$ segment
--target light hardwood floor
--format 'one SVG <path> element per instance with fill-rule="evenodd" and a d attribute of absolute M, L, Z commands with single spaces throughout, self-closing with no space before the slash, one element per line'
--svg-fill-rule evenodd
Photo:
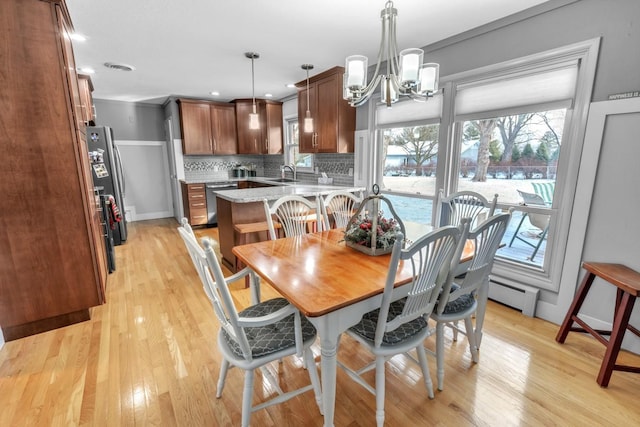
<path fill-rule="evenodd" d="M 243 372 L 231 369 L 222 398 L 214 398 L 220 359 L 216 346 L 217 323 L 177 231 L 174 219 L 133 223 L 127 244 L 117 247 L 117 271 L 108 278 L 107 304 L 93 309 L 91 321 L 6 343 L 0 351 L 0 426 L 130 426 L 137 425 L 186 426 L 239 426 Z M 608 389 L 601 389 L 595 381 L 604 347 L 589 336 L 572 333 L 564 346 L 554 341 L 558 326 L 539 319 L 528 318 L 505 306 L 489 303 L 479 364 L 472 364 L 465 339 L 447 342 L 445 389 L 429 401 L 418 366 L 401 355 L 387 363 L 386 426 L 549 426 L 639 425 L 640 408 L 637 402 L 640 387 L 640 375 L 615 371 Z M 375 398 L 338 370 L 335 426 L 375 426 Z M 322 420 L 311 391 L 289 401 L 252 414 L 252 426 L 322 426 Z M 284 388 L 309 381 L 300 360 L 293 358 L 273 367 Z M 345 337 L 337 357 L 354 367 L 367 362 L 370 356 Z M 273 393 L 257 374 L 254 403 Z M 249 294 L 239 283 L 233 292 L 239 305 L 248 305 Z M 621 362 L 640 365 L 640 357 L 624 353 Z M 200 229 L 197 235 L 217 237 L 217 229 Z M 267 286 L 263 286 L 263 299 L 276 295 Z M 429 359 L 432 375 L 435 382 L 435 360 Z M 434 348 L 434 336 L 427 341 L 427 347 Z M 315 346 L 316 361 L 321 356 Z"/>

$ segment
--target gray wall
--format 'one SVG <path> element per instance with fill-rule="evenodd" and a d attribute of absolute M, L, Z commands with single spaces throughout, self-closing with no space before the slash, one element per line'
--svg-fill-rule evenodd
<path fill-rule="evenodd" d="M 162 105 L 94 99 L 96 111 L 96 124 L 100 126 L 109 126 L 113 128 L 115 141 L 121 152 L 126 185 L 125 200 L 125 211 L 128 220 L 142 220 L 160 218 L 173 216 L 172 198 L 169 186 L 168 160 L 163 120 L 164 114 Z"/>
<path fill-rule="evenodd" d="M 597 37 L 602 37 L 599 59 L 592 100 L 596 101 L 605 100 L 609 94 L 640 89 L 640 82 L 638 44 L 640 40 L 640 0 L 580 0 L 556 9 L 481 35 L 431 51 L 427 46 L 425 56 L 428 60 L 440 63 L 442 75 L 448 75 L 563 46 Z M 557 4 L 568 3 L 559 0 Z"/>
<path fill-rule="evenodd" d="M 161 105 L 153 104 L 137 103 L 95 99 L 94 103 L 96 110 L 96 125 L 101 126 L 111 126 L 114 130 L 116 139 L 123 140 L 160 141 L 165 141 L 163 124 L 164 116 L 163 110 Z"/>

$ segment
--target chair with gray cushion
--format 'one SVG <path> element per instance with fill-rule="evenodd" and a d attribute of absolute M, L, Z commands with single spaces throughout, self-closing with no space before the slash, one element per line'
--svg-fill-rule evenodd
<path fill-rule="evenodd" d="M 443 390 L 444 372 L 444 325 L 448 326 L 467 336 L 473 362 L 477 363 L 479 359 L 478 352 L 482 336 L 482 330 L 488 296 L 489 274 L 493 265 L 494 259 L 511 217 L 511 212 L 494 215 L 469 232 L 466 238 L 473 241 L 475 246 L 474 255 L 463 277 L 457 277 L 446 283 L 442 290 L 442 295 L 435 310 L 431 316 L 437 323 L 436 330 L 436 350 L 438 389 Z M 458 320 L 464 320 L 464 330 L 457 326 Z M 459 261 L 459 257 L 454 260 L 454 264 Z M 475 326 L 472 318 L 475 314 Z M 458 335 L 454 333 L 454 341 Z M 455 271 L 455 265 L 451 269 Z"/>
<path fill-rule="evenodd" d="M 424 381 L 430 398 L 434 397 L 433 389 L 423 341 L 434 332 L 428 327 L 428 320 L 444 283 L 452 278 L 450 270 L 452 257 L 460 257 L 462 245 L 458 245 L 461 234 L 460 227 L 446 226 L 421 237 L 407 249 L 402 249 L 403 234 L 398 232 L 392 253 L 385 287 L 380 308 L 366 314 L 358 324 L 348 329 L 347 333 L 375 355 L 375 362 L 355 371 L 341 362 L 337 363 L 353 379 L 367 390 L 376 396 L 376 419 L 378 427 L 384 425 L 385 377 L 385 361 L 394 356 L 416 350 Z M 394 292 L 394 285 L 397 271 L 403 267 L 413 273 L 412 279 L 403 289 L 408 296 L 398 300 Z M 375 388 L 369 385 L 361 375 L 375 368 Z"/>
<path fill-rule="evenodd" d="M 254 273 L 247 268 L 225 279 L 211 242 L 208 238 L 203 239 L 204 250 L 198 243 L 185 220 L 178 230 L 186 246 L 203 285 L 205 292 L 211 303 L 221 326 L 218 336 L 218 347 L 223 357 L 217 387 L 216 398 L 221 397 L 229 367 L 236 367 L 245 371 L 244 389 L 242 403 L 242 427 L 248 426 L 252 412 L 287 400 L 302 393 L 314 389 L 316 402 L 322 412 L 322 405 L 319 379 L 313 355 L 310 347 L 316 339 L 317 334 L 313 325 L 283 298 L 277 298 L 258 303 L 238 312 L 233 302 L 228 284 L 248 275 L 252 281 L 256 279 Z M 310 378 L 311 384 L 287 392 L 283 391 L 275 378 L 264 366 L 270 363 L 292 355 L 303 356 Z M 258 405 L 252 406 L 254 371 L 259 367 L 264 377 L 278 395 Z"/>

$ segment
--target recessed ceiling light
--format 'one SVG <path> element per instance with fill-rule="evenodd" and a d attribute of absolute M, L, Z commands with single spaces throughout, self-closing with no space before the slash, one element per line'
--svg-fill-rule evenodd
<path fill-rule="evenodd" d="M 214 96 L 218 96 L 221 94 L 217 91 L 213 91 L 209 93 Z"/>
<path fill-rule="evenodd" d="M 109 62 L 105 62 L 104 65 L 106 67 L 112 69 L 124 71 L 132 71 L 136 69 L 133 66 L 126 64 Z"/>
<path fill-rule="evenodd" d="M 72 33 L 68 36 L 73 40 L 76 41 L 83 42 L 87 40 L 86 36 L 83 35 L 79 33 Z"/>
<path fill-rule="evenodd" d="M 285 86 L 288 88 L 295 88 L 295 84 L 291 83 L 290 83 Z"/>
<path fill-rule="evenodd" d="M 274 96 L 270 93 L 266 93 L 265 96 L 265 97 L 269 98 Z"/>
<path fill-rule="evenodd" d="M 96 71 L 92 68 L 88 67 L 80 67 L 82 68 L 78 68 L 78 71 L 85 74 L 94 74 L 95 72 Z"/>

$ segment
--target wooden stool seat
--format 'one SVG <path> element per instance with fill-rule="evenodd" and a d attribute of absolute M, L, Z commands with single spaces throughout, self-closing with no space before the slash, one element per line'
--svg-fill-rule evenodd
<path fill-rule="evenodd" d="M 258 233 L 263 232 L 267 233 L 267 240 L 269 239 L 268 234 L 269 229 L 266 220 L 261 222 L 247 223 L 238 224 L 234 224 L 234 229 L 239 235 L 238 241 L 238 245 L 243 245 L 247 243 L 247 235 L 253 233 Z M 242 262 L 240 262 L 236 257 L 236 272 L 241 270 L 244 266 Z M 281 225 L 278 223 L 274 223 L 274 228 L 281 228 Z M 245 281 L 245 288 L 249 286 L 249 282 L 248 277 Z"/>
<path fill-rule="evenodd" d="M 640 295 L 640 273 L 620 264 L 589 262 L 583 262 L 582 266 L 587 272 L 578 290 L 556 337 L 557 342 L 564 343 L 569 331 L 588 332 L 607 347 L 597 379 L 598 384 L 603 387 L 607 387 L 612 374 L 613 370 L 640 373 L 640 367 L 617 365 L 616 361 L 626 329 L 640 337 L 640 330 L 628 324 L 636 298 Z M 616 302 L 614 310 L 614 319 L 611 331 L 593 329 L 577 316 L 596 276 L 617 287 Z M 573 327 L 574 321 L 581 327 Z M 609 335 L 608 341 L 603 335 Z"/>

